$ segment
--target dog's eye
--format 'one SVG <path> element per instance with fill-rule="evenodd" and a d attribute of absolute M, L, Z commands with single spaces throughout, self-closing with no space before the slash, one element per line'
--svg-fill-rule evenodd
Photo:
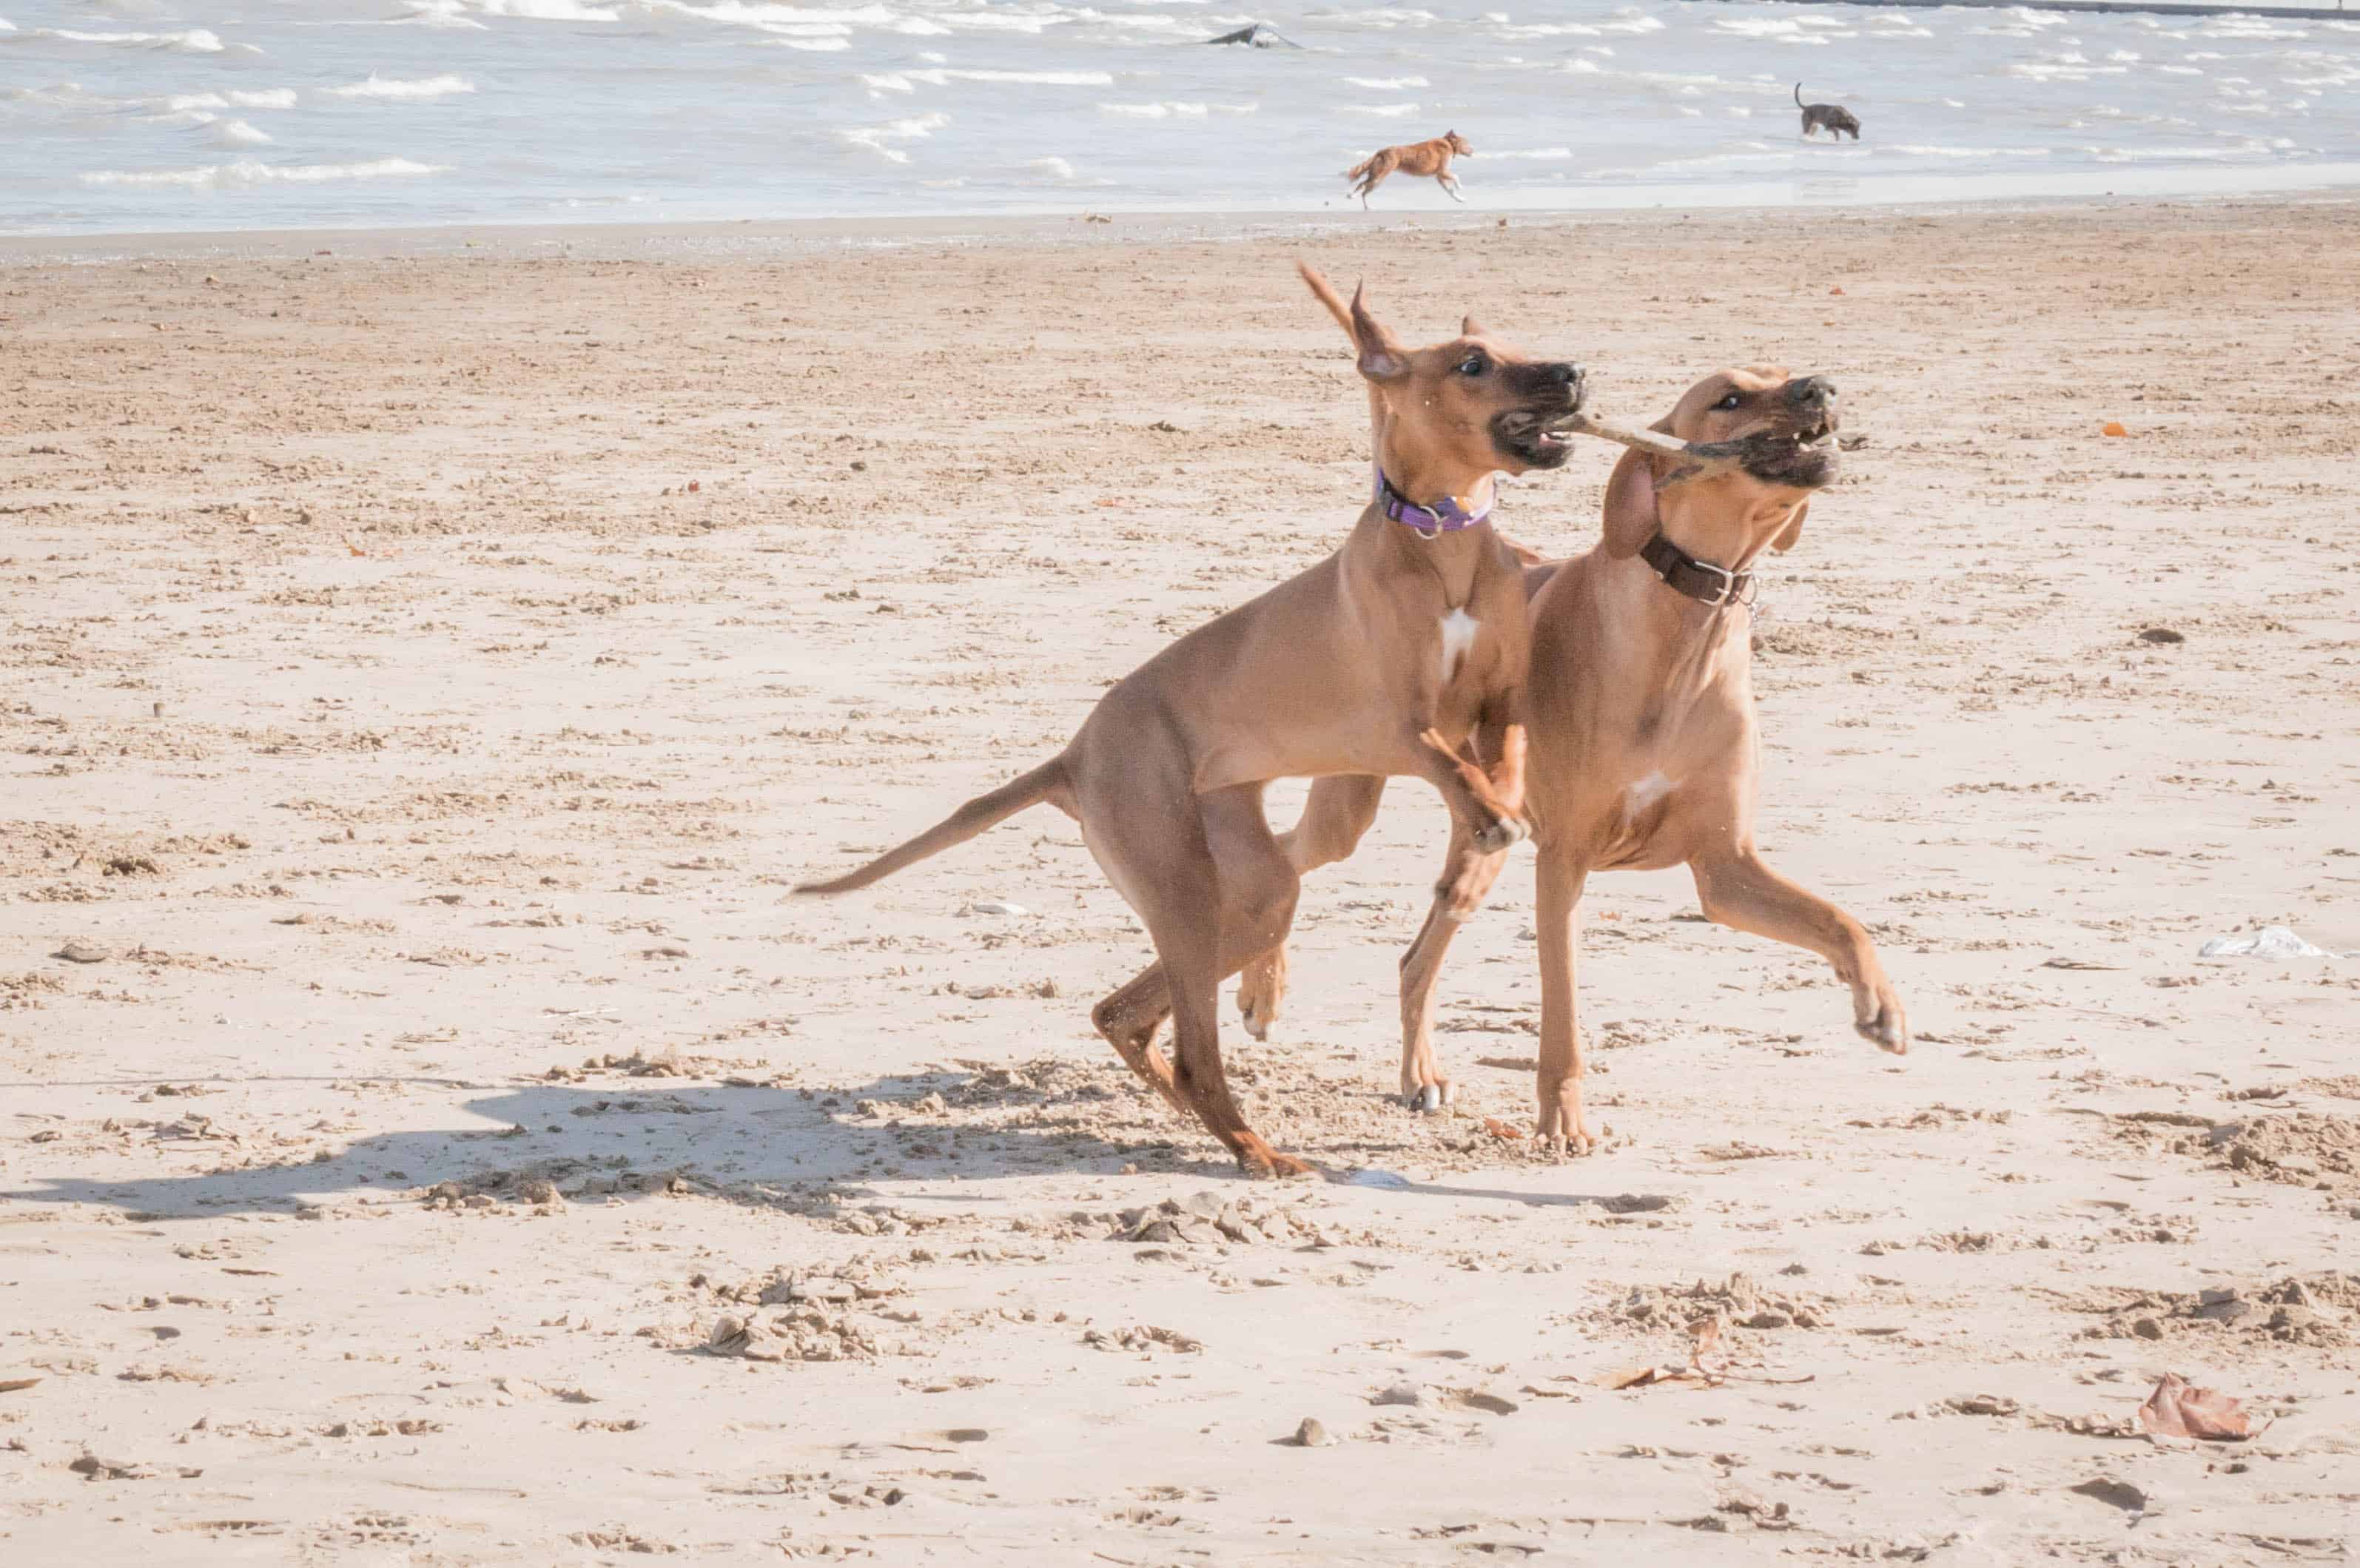
<path fill-rule="evenodd" d="M 1737 391 L 1731 391 L 1712 407 L 1717 410 L 1734 410 L 1742 405 L 1743 394 Z"/>
<path fill-rule="evenodd" d="M 1487 359 L 1481 354 L 1470 354 L 1458 366 L 1459 373 L 1470 377 L 1482 376 L 1490 368 Z"/>

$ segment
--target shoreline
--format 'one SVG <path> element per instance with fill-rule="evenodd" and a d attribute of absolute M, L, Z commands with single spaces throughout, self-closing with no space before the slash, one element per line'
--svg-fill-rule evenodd
<path fill-rule="evenodd" d="M 556 245 L 570 255 L 639 254 L 650 244 L 671 243 L 713 260 L 738 251 L 1081 242 L 1100 238 L 1131 244 L 1341 235 L 1405 226 L 1422 233 L 1471 232 L 1508 223 L 1625 223 L 1710 212 L 1713 216 L 2097 211 L 2117 208 L 2335 203 L 2360 201 L 2360 161 L 2276 169 L 2092 169 L 2038 183 L 2013 175 L 1841 177 L 1598 191 L 1599 202 L 1568 201 L 1561 191 L 1535 204 L 1400 206 L 1371 212 L 1330 209 L 1187 209 L 1093 206 L 1017 213 L 944 215 L 886 214 L 845 218 L 689 218 L 607 223 L 544 221 L 136 231 L 68 234 L 0 234 L 0 266 L 274 253 L 286 245 L 340 245 L 378 256 L 536 252 Z M 1782 201 L 1768 194 L 1784 187 L 1797 193 Z"/>

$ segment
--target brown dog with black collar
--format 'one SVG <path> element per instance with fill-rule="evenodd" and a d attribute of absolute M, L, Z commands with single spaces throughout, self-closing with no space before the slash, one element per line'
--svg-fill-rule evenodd
<path fill-rule="evenodd" d="M 1349 192 L 1359 196 L 1365 211 L 1369 195 L 1393 172 L 1433 178 L 1454 201 L 1461 201 L 1457 178 L 1449 171 L 1452 156 L 1474 156 L 1471 145 L 1454 129 L 1440 136 L 1418 143 L 1385 147 L 1346 172 L 1347 180 L 1356 182 Z"/>
<path fill-rule="evenodd" d="M 1175 1106 L 1193 1111 L 1253 1175 L 1306 1174 L 1306 1163 L 1274 1150 L 1246 1126 L 1227 1085 L 1218 1042 L 1219 983 L 1285 940 L 1300 880 L 1266 823 L 1262 796 L 1269 779 L 1339 774 L 1423 777 L 1442 791 L 1465 849 L 1459 880 L 1490 882 L 1484 866 L 1524 835 L 1522 710 L 1527 641 L 1523 565 L 1486 522 L 1496 473 L 1557 468 L 1567 459 L 1584 379 L 1574 364 L 1530 358 L 1491 339 L 1470 318 L 1454 340 L 1407 350 L 1355 297 L 1349 307 L 1307 267 L 1304 278 L 1350 334 L 1370 398 L 1378 472 L 1374 495 L 1341 548 L 1317 566 L 1183 637 L 1109 690 L 1062 753 L 856 872 L 796 890 L 833 894 L 864 887 L 1045 800 L 1076 818 L 1092 855 L 1146 926 L 1159 962 L 1094 1007 L 1092 1020 L 1134 1070 Z M 1153 1042 L 1164 1016 L 1174 1018 L 1175 1064 L 1168 1065 Z"/>
<path fill-rule="evenodd" d="M 1582 1112 L 1575 981 L 1576 912 L 1588 876 L 1599 870 L 1689 867 L 1710 920 L 1819 953 L 1852 989 L 1856 1031 L 1888 1052 L 1907 1052 L 1907 1018 L 1866 932 L 1852 916 L 1770 869 L 1754 844 L 1759 746 L 1750 682 L 1751 591 L 1757 559 L 1797 541 L 1812 495 L 1836 477 L 1837 388 L 1828 379 L 1759 366 L 1721 372 L 1695 385 L 1655 430 L 1694 442 L 1735 442 L 1743 454 L 1735 467 L 1674 486 L 1662 485 L 1669 460 L 1635 449 L 1622 456 L 1608 484 L 1602 541 L 1584 557 L 1532 568 L 1527 792 L 1539 864 L 1536 926 L 1542 976 L 1537 1135 L 1563 1148 L 1591 1146 Z M 1438 967 L 1462 917 L 1504 864 L 1504 853 L 1489 856 L 1472 898 L 1439 898 L 1402 964 L 1403 1090 L 1413 1108 L 1439 1109 L 1450 1091 L 1433 1057 L 1430 1018 Z M 1374 815 L 1383 779 L 1329 778 L 1314 784 L 1301 821 L 1283 839 L 1302 871 L 1348 855 Z M 1267 1025 L 1284 988 L 1283 950 L 1246 972 L 1239 1004 Z"/>

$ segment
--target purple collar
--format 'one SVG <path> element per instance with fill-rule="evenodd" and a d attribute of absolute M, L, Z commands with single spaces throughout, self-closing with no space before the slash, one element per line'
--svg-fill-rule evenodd
<path fill-rule="evenodd" d="M 1446 496 L 1431 507 L 1412 502 L 1390 484 L 1380 468 L 1374 468 L 1374 500 L 1389 519 L 1408 526 L 1422 538 L 1432 539 L 1441 533 L 1459 531 L 1487 520 L 1491 507 L 1488 502 L 1479 510 L 1470 511 L 1454 496 Z"/>

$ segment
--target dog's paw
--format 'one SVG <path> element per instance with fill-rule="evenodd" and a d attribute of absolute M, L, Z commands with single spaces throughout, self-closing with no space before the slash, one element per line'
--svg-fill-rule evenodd
<path fill-rule="evenodd" d="M 1909 1056 L 1909 1025 L 1903 1021 L 1901 1008 L 1878 1008 L 1875 1018 L 1863 1018 L 1852 1026 L 1865 1041 L 1893 1056 Z"/>
<path fill-rule="evenodd" d="M 1578 1079 L 1571 1079 L 1554 1086 L 1542 1088 L 1533 1142 L 1535 1150 L 1560 1158 L 1582 1156 L 1590 1153 L 1600 1146 L 1586 1126 Z"/>
<path fill-rule="evenodd" d="M 1448 1081 L 1437 1081 L 1406 1090 L 1403 1095 L 1405 1108 L 1415 1113 L 1430 1114 L 1441 1111 L 1451 1104 L 1454 1096 L 1454 1087 Z"/>
<path fill-rule="evenodd" d="M 1282 1180 L 1317 1175 L 1316 1167 L 1300 1159 L 1273 1150 L 1265 1146 L 1256 1146 L 1241 1150 L 1239 1156 L 1240 1165 L 1248 1177 L 1254 1180 Z"/>
<path fill-rule="evenodd" d="M 1528 825 L 1514 818 L 1502 817 L 1478 830 L 1473 836 L 1473 844 L 1478 850 L 1488 855 L 1505 850 L 1527 838 L 1530 833 Z"/>
<path fill-rule="evenodd" d="M 1250 964 L 1241 975 L 1237 996 L 1237 1005 L 1244 1029 L 1255 1040 L 1267 1040 L 1277 1018 L 1284 986 L 1283 964 L 1273 964 L 1265 958 Z"/>
<path fill-rule="evenodd" d="M 1897 998 L 1887 990 L 1878 995 L 1874 1013 L 1856 1019 L 1855 1029 L 1862 1037 L 1889 1054 L 1907 1055 L 1908 1049 L 1908 1033 L 1905 1013 Z"/>

